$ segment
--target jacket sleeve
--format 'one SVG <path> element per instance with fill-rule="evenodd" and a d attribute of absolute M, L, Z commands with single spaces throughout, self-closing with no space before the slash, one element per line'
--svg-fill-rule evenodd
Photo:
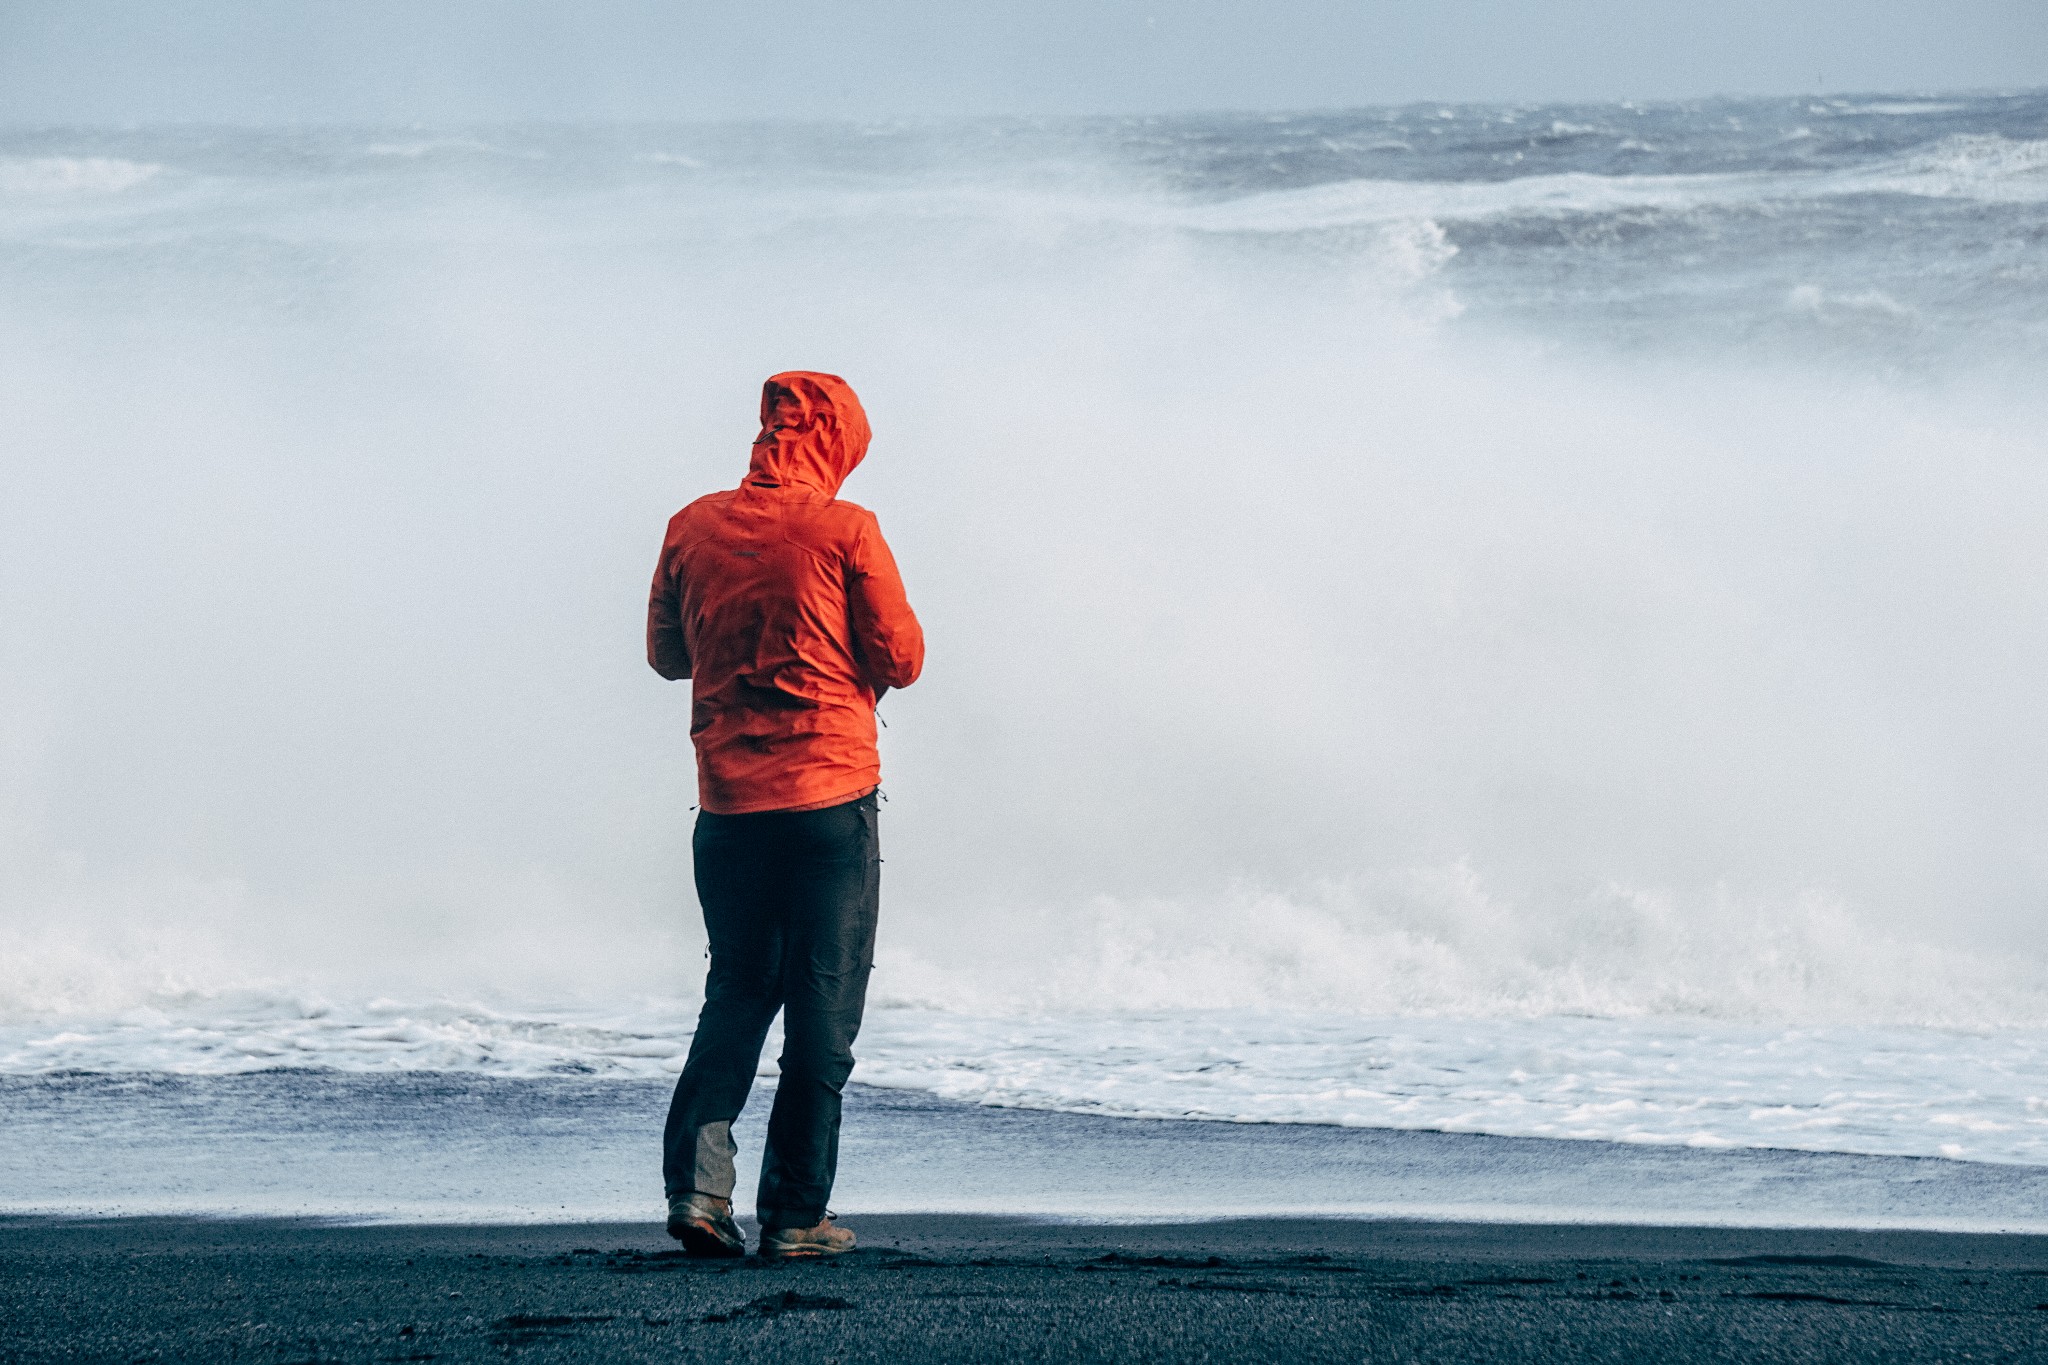
<path fill-rule="evenodd" d="M 917 680 L 924 662 L 923 631 L 907 600 L 895 560 L 873 517 L 864 518 L 849 555 L 847 592 L 854 641 L 864 680 L 879 698 L 886 689 L 906 687 Z"/>
<path fill-rule="evenodd" d="M 672 681 L 691 678 L 691 662 L 682 620 L 681 556 L 678 547 L 671 542 L 665 544 L 655 572 L 649 598 L 646 642 L 648 662 L 659 675 Z"/>

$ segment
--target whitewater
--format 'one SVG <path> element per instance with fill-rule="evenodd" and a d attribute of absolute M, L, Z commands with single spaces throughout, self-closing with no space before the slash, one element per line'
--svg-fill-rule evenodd
<path fill-rule="evenodd" d="M 692 790 L 685 701 L 640 662 L 639 619 L 663 521 L 684 500 L 739 478 L 760 378 L 796 366 L 844 373 L 868 401 L 878 437 L 846 494 L 879 512 L 932 643 L 927 679 L 885 701 L 884 925 L 856 1082 L 1009 1109 L 2048 1164 L 2048 717 L 2048 423 L 2037 378 L 2048 355 L 2048 95 L 2020 93 L 1020 121 L 431 129 L 12 129 L 0 135 L 0 386 L 9 490 L 0 517 L 0 1075 L 78 1080 L 292 1071 L 646 1082 L 677 1071 L 694 1022 L 704 950 L 686 865 Z"/>

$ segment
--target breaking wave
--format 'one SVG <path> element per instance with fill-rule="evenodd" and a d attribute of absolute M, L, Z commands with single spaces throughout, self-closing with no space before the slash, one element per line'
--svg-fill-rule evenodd
<path fill-rule="evenodd" d="M 1455 866 L 1376 885 L 1341 882 L 1290 895 L 1250 890 L 1214 903 L 1101 900 L 1039 912 L 1011 910 L 961 925 L 927 925 L 918 943 L 897 949 L 877 982 L 879 998 L 967 1012 L 1224 1009 L 1324 1011 L 1350 1015 L 1490 1018 L 1670 1016 L 1745 1022 L 1953 1027 L 2048 1026 L 2048 990 L 2034 964 L 1901 938 L 1819 891 L 1774 903 L 1713 894 L 1697 899 L 1614 886 L 1572 902 L 1522 903 L 1490 895 L 1470 867 Z"/>

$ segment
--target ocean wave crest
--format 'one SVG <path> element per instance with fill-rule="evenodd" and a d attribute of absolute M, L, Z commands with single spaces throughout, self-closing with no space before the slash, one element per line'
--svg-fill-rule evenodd
<path fill-rule="evenodd" d="M 2026 202 L 2048 197 L 2048 139 L 2015 139 L 1996 134 L 1969 134 L 1947 137 L 1931 147 L 1871 174 L 1871 179 L 1878 184 L 1892 184 L 1904 192 L 1945 197 L 1972 197 L 2003 201 Z"/>
<path fill-rule="evenodd" d="M 1652 210 L 1681 213 L 1708 208 L 1881 193 L 2025 203 L 2048 196 L 2048 140 L 2015 139 L 1994 134 L 1950 136 L 1919 152 L 1881 164 L 1835 171 L 1623 175 L 1577 172 L 1532 175 L 1497 181 L 1451 181 L 1356 179 L 1252 195 L 1185 211 L 1185 225 L 1200 231 L 1283 234 L 1426 220 L 1454 222 L 1520 217 L 1569 217 Z"/>
<path fill-rule="evenodd" d="M 19 194 L 110 194 L 125 191 L 159 176 L 165 168 L 161 165 L 106 157 L 39 157 L 0 159 L 0 192 Z"/>

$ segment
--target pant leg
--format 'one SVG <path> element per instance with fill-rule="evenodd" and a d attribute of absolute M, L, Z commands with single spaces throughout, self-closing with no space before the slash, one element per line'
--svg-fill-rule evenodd
<path fill-rule="evenodd" d="M 771 1112 L 758 1197 L 762 1227 L 809 1226 L 824 1216 L 835 1180 L 842 1091 L 855 1062 L 851 1048 L 860 1027 L 873 956 L 879 905 L 879 849 L 875 795 L 816 812 L 789 813 L 782 892 L 786 913 L 782 984 L 785 1036 L 780 1078 Z"/>
<path fill-rule="evenodd" d="M 664 1182 L 670 1197 L 692 1191 L 730 1198 L 734 1189 L 736 1148 L 730 1132 L 753 1086 L 766 1033 L 781 1002 L 784 920 L 776 876 L 777 858 L 758 817 L 700 813 L 692 839 L 696 884 L 711 951 L 703 1005 L 684 1069 L 674 1092 L 664 1131 Z"/>

